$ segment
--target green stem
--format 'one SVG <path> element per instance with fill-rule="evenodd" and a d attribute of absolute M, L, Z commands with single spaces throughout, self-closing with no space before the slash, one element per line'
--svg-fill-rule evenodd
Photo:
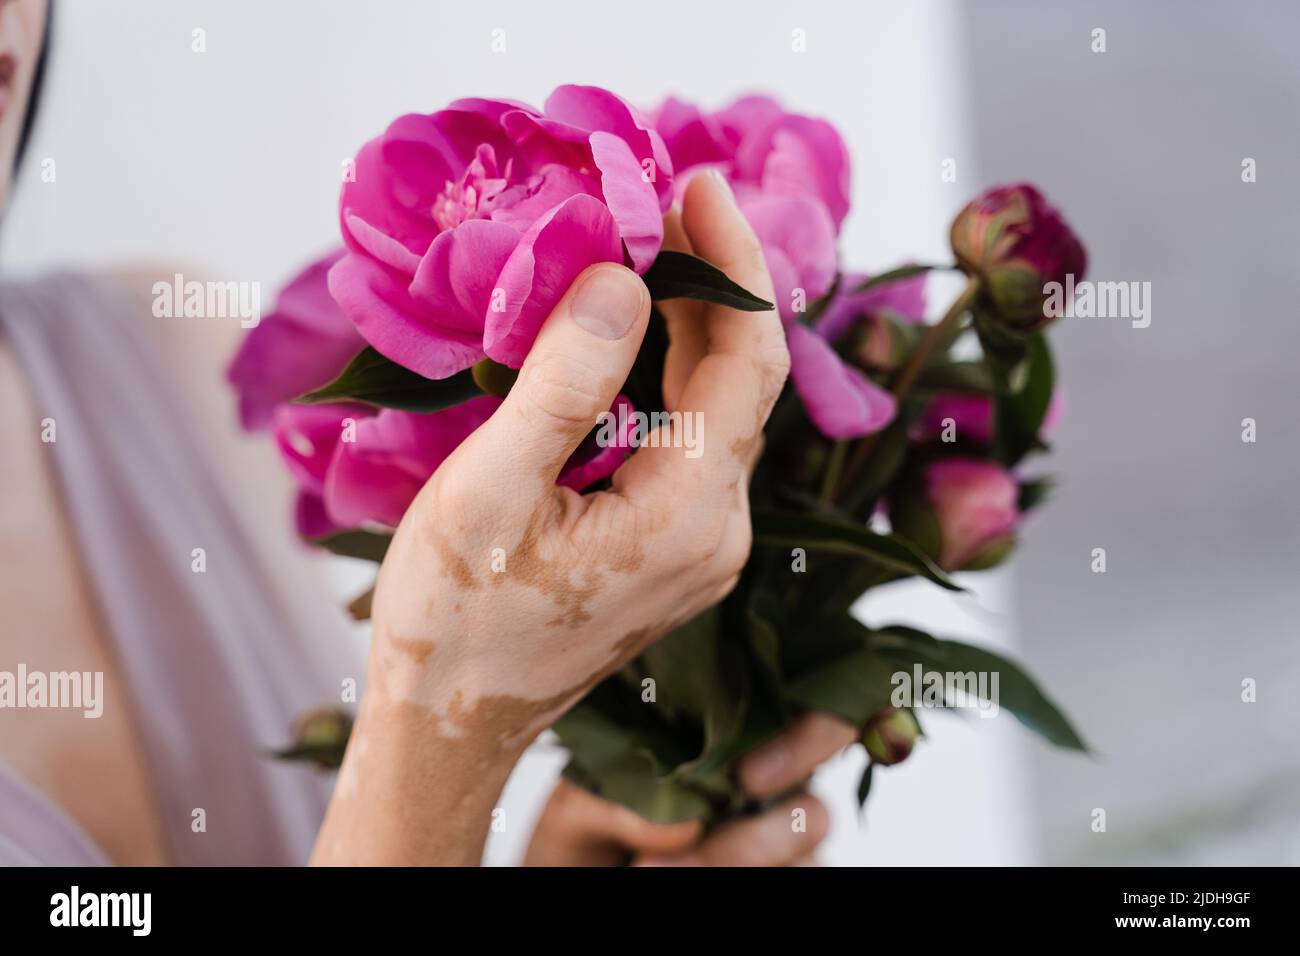
<path fill-rule="evenodd" d="M 832 504 L 836 490 L 839 484 L 848 450 L 848 441 L 838 441 L 833 448 L 824 475 L 819 500 L 820 509 L 824 511 Z"/>
<path fill-rule="evenodd" d="M 941 320 L 928 328 L 896 379 L 891 389 L 900 410 L 904 399 L 923 370 L 933 350 L 942 342 L 955 340 L 954 332 L 979 293 L 981 280 L 976 276 L 970 276 L 965 287 L 953 302 Z M 840 484 L 839 493 L 844 491 L 864 465 L 875 447 L 881 432 L 877 432 L 861 440 L 857 445 L 846 467 Z"/>

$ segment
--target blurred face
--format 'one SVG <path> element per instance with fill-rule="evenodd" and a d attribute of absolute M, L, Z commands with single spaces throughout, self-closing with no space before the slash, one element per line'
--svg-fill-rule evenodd
<path fill-rule="evenodd" d="M 0 207 L 7 199 L 28 102 L 32 94 L 32 84 L 45 28 L 47 0 L 0 0 Z"/>

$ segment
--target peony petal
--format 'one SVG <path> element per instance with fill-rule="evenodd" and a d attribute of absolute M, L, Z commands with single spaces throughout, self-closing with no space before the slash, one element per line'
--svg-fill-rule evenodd
<path fill-rule="evenodd" d="M 760 194 L 739 198 L 740 206 L 762 245 L 771 270 L 773 261 L 781 260 L 790 266 L 778 265 L 777 270 L 785 269 L 780 287 L 773 272 L 774 286 L 783 318 L 789 319 L 793 314 L 793 290 L 802 288 L 807 304 L 825 294 L 833 284 L 837 268 L 834 228 L 824 206 L 815 200 L 800 196 L 773 196 Z"/>
<path fill-rule="evenodd" d="M 493 359 L 514 368 L 520 367 L 541 326 L 577 276 L 587 267 L 598 262 L 623 262 L 623 254 L 616 224 L 608 208 L 598 200 L 586 195 L 578 195 L 571 198 L 539 219 L 522 238 L 500 273 L 498 284 L 505 294 L 505 308 L 503 312 L 488 311 L 485 319 L 484 350 Z"/>
<path fill-rule="evenodd" d="M 463 98 L 452 102 L 447 109 L 458 111 L 482 114 L 494 122 L 500 123 L 505 114 L 515 112 L 520 112 L 537 116 L 541 113 L 529 104 L 518 101 L 506 99 L 476 98 Z"/>
<path fill-rule="evenodd" d="M 777 122 L 786 114 L 786 110 L 772 97 L 760 95 L 749 95 L 740 98 L 727 107 L 714 114 L 714 119 L 731 145 L 733 154 L 737 146 L 749 135 L 759 130 L 764 129 Z"/>
<path fill-rule="evenodd" d="M 849 209 L 850 160 L 847 148 L 836 129 L 825 121 L 795 114 L 785 114 L 760 125 L 746 134 L 736 151 L 736 176 L 759 183 L 764 192 L 808 196 L 819 200 L 827 207 L 837 232 Z"/>
<path fill-rule="evenodd" d="M 659 199 L 661 214 L 667 211 L 672 201 L 673 164 L 665 144 L 650 122 L 636 109 L 618 96 L 604 89 L 592 86 L 562 85 L 555 89 L 544 104 L 544 112 L 547 118 L 592 132 L 599 131 L 611 133 L 626 141 L 640 165 L 647 159 L 653 159 L 657 173 L 654 179 L 655 190 Z"/>
<path fill-rule="evenodd" d="M 519 165 L 514 171 L 516 178 L 528 176 L 549 165 L 557 165 L 577 170 L 590 162 L 589 131 L 520 111 L 505 113 L 502 117 L 502 125 L 514 144 Z"/>
<path fill-rule="evenodd" d="M 510 226 L 488 220 L 469 220 L 437 237 L 421 261 L 410 288 L 411 296 L 427 309 L 427 314 L 437 316 L 439 327 L 466 332 L 481 338 L 485 313 L 489 310 L 499 274 L 520 239 L 520 233 Z"/>
<path fill-rule="evenodd" d="M 372 228 L 392 238 L 417 255 L 422 254 L 439 230 L 431 217 L 432 202 L 442 190 L 450 171 L 437 162 L 436 156 L 429 155 L 425 168 L 429 174 L 421 188 L 409 183 L 399 188 L 386 153 L 384 135 L 364 144 L 355 157 L 354 176 L 343 184 L 340 200 L 340 224 L 344 239 L 351 249 L 360 251 L 346 224 L 347 217 L 354 215 L 368 223 Z"/>
<path fill-rule="evenodd" d="M 323 499 L 320 495 L 303 490 L 298 493 L 295 503 L 294 516 L 296 530 L 301 537 L 314 540 L 326 537 L 342 530 L 330 520 L 326 512 Z"/>
<path fill-rule="evenodd" d="M 889 311 L 910 322 L 919 324 L 924 322 L 926 304 L 925 293 L 926 275 L 920 274 L 858 293 L 851 291 L 868 279 L 867 274 L 847 273 L 841 277 L 840 292 L 826 307 L 817 320 L 816 329 L 821 336 L 832 343 L 840 341 L 861 318 Z"/>
<path fill-rule="evenodd" d="M 1014 531 L 1018 518 L 1018 487 L 1012 475 L 996 463 L 980 459 L 950 458 L 932 462 L 925 470 L 926 491 L 940 530 L 942 544 L 939 562 L 944 568 L 957 569 L 969 563 L 994 542 Z"/>
<path fill-rule="evenodd" d="M 941 392 L 934 396 L 923 411 L 913 430 L 915 439 L 924 440 L 935 440 L 942 437 L 946 419 L 951 419 L 955 427 L 955 436 L 958 441 L 986 445 L 992 441 L 994 422 L 993 402 L 989 396 L 954 392 Z"/>
<path fill-rule="evenodd" d="M 594 172 L 582 172 L 561 164 L 548 163 L 539 167 L 530 178 L 526 187 L 517 187 L 527 195 L 513 203 L 492 208 L 491 219 L 495 222 L 509 224 L 516 232 L 516 237 L 525 232 L 541 217 L 574 195 L 589 195 L 595 198 L 601 198 L 600 181 Z M 594 165 L 588 153 L 581 162 L 584 168 Z"/>
<path fill-rule="evenodd" d="M 370 407 L 351 403 L 334 403 L 315 405 L 286 404 L 277 409 L 274 418 L 274 436 L 277 447 L 291 475 L 302 489 L 318 494 L 323 492 L 330 462 L 349 422 L 356 422 L 374 416 L 374 411 Z"/>
<path fill-rule="evenodd" d="M 279 295 L 274 310 L 245 336 L 225 375 L 238 394 L 241 425 L 247 430 L 258 430 L 270 425 L 276 407 L 332 380 L 366 344 L 354 327 L 329 295 L 326 280 L 327 270 L 343 255 L 342 250 L 315 262 L 296 277 Z"/>
<path fill-rule="evenodd" d="M 277 295 L 274 313 L 287 317 L 303 327 L 330 333 L 338 333 L 348 330 L 351 324 L 341 313 L 329 293 L 326 279 L 328 271 L 346 252 L 342 247 L 314 261 L 293 278 Z"/>
<path fill-rule="evenodd" d="M 810 329 L 800 324 L 787 327 L 787 342 L 791 358 L 791 381 L 810 418 L 822 434 L 834 440 L 848 440 L 876 432 L 887 425 L 895 415 L 896 403 L 892 395 L 871 381 L 859 370 L 844 363 L 827 342 Z"/>
<path fill-rule="evenodd" d="M 400 242 L 376 229 L 356 214 L 346 214 L 343 219 L 348 235 L 353 241 L 353 247 L 365 252 L 397 271 L 413 276 L 420 263 L 420 256 L 412 252 Z"/>
<path fill-rule="evenodd" d="M 472 365 L 484 357 L 477 335 L 436 326 L 424 307 L 409 295 L 406 277 L 364 254 L 349 253 L 330 270 L 328 277 L 329 289 L 339 306 L 370 344 L 389 359 L 429 378 L 445 378 Z"/>
<path fill-rule="evenodd" d="M 227 378 L 238 391 L 241 425 L 248 430 L 259 430 L 268 426 L 277 407 L 331 381 L 364 346 L 364 341 L 351 325 L 342 334 L 326 335 L 287 319 L 281 319 L 271 315 L 264 320 L 246 336 L 227 371 Z"/>
<path fill-rule="evenodd" d="M 675 175 L 680 176 L 685 170 L 696 166 L 730 163 L 734 155 L 734 146 L 728 141 L 721 123 L 714 117 L 703 114 L 695 105 L 670 97 L 662 103 L 654 118 L 654 126 L 661 136 L 671 157 Z"/>
<path fill-rule="evenodd" d="M 329 467 L 324 497 L 329 518 L 343 527 L 353 527 L 372 521 L 395 527 L 422 487 L 442 463 L 502 402 L 498 397 L 483 396 L 429 415 L 384 409 L 377 416 L 358 423 L 354 442 L 341 442 Z"/>
<path fill-rule="evenodd" d="M 663 242 L 663 217 L 653 185 L 644 179 L 644 170 L 625 141 L 610 133 L 598 131 L 591 134 L 590 141 L 594 162 L 601 172 L 601 184 L 605 201 L 617 223 L 634 271 L 641 275 L 648 269 L 658 254 Z"/>
<path fill-rule="evenodd" d="M 635 429 L 635 421 L 632 416 L 634 409 L 630 401 L 620 393 L 616 398 L 610 410 L 619 429 L 614 442 L 603 446 L 596 441 L 597 429 L 576 449 L 564 466 L 556 484 L 579 491 L 610 476 L 625 462 L 632 452 L 631 437 Z"/>

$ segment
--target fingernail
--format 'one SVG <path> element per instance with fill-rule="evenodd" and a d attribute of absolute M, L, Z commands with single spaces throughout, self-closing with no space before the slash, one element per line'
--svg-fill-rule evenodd
<path fill-rule="evenodd" d="M 727 179 L 720 169 L 713 167 L 709 167 L 707 172 L 714 182 L 719 185 L 724 192 L 734 200 L 734 193 Z"/>
<path fill-rule="evenodd" d="M 586 277 L 574 296 L 571 307 L 572 320 L 589 332 L 607 340 L 617 340 L 626 335 L 636 318 L 641 304 L 640 292 L 630 277 L 610 269 L 601 268 Z"/>
<path fill-rule="evenodd" d="M 780 742 L 774 742 L 753 752 L 745 761 L 745 774 L 752 786 L 763 787 L 780 781 L 790 761 L 789 748 Z"/>

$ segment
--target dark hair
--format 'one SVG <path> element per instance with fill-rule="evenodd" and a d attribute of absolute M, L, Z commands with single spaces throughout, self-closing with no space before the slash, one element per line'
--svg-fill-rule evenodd
<path fill-rule="evenodd" d="M 40 98 L 44 83 L 52 33 L 54 9 L 54 0 L 48 0 L 46 18 L 41 47 L 33 77 L 31 90 L 20 136 L 15 162 L 15 168 L 21 164 L 24 155 L 34 128 Z"/>

